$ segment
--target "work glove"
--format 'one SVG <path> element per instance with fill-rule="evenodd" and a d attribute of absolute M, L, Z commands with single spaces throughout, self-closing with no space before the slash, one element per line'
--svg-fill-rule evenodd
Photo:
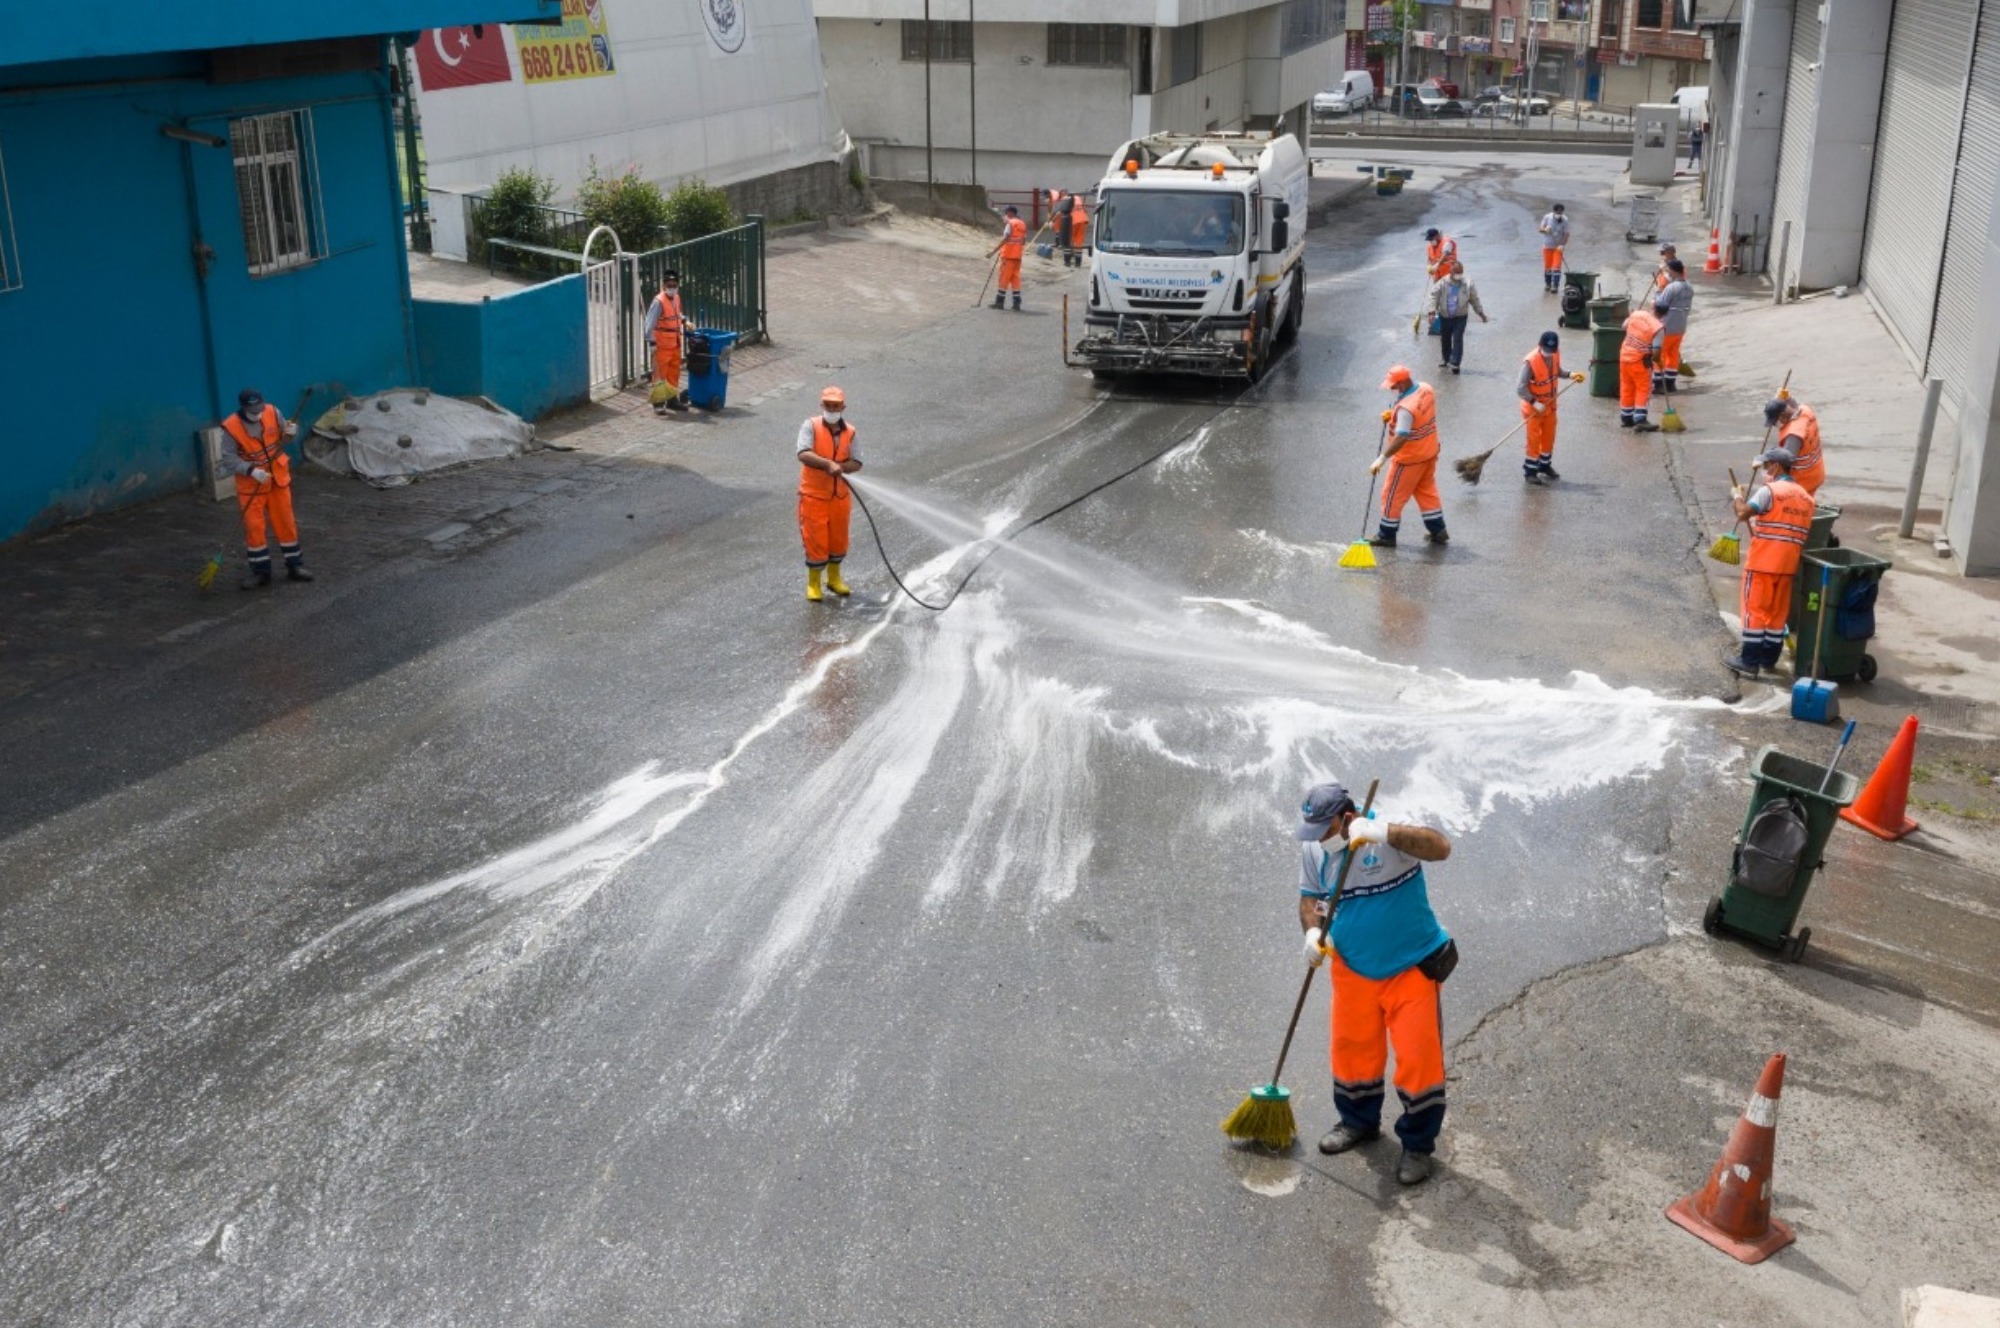
<path fill-rule="evenodd" d="M 1380 418 L 1384 423 L 1388 423 L 1393 419 L 1394 413 L 1393 409 L 1382 411 Z"/>
<path fill-rule="evenodd" d="M 1387 824 L 1380 822 L 1356 817 L 1350 824 L 1347 830 L 1349 849 L 1358 849 L 1367 844 L 1387 842 Z"/>
<path fill-rule="evenodd" d="M 271 476 L 269 472 L 261 468 L 253 468 L 250 472 L 250 476 L 255 483 L 262 484 L 269 482 Z"/>
<path fill-rule="evenodd" d="M 1319 927 L 1308 929 L 1304 939 L 1305 958 L 1310 967 L 1316 968 L 1323 965 L 1327 952 L 1323 944 L 1323 932 Z"/>
<path fill-rule="evenodd" d="M 1740 502 L 1744 501 L 1746 494 L 1745 487 L 1739 484 L 1732 487 L 1731 492 L 1733 499 Z"/>
<path fill-rule="evenodd" d="M 1370 476 L 1379 474 L 1386 462 L 1387 458 L 1385 455 L 1379 455 L 1371 461 L 1369 469 Z"/>
<path fill-rule="evenodd" d="M 1573 383 L 1581 383 L 1585 381 L 1586 374 L 1581 371 L 1573 371 L 1569 376 Z"/>
<path fill-rule="evenodd" d="M 1532 404 L 1533 413 L 1538 415 L 1545 414 L 1547 409 L 1545 403 L 1540 402 L 1536 402 Z"/>

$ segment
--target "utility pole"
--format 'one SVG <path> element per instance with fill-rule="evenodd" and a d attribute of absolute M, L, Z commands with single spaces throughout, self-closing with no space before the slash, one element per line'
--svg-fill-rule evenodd
<path fill-rule="evenodd" d="M 930 9 L 930 0 L 924 0 L 923 29 L 926 141 L 926 167 L 927 201 L 934 210 L 935 206 L 935 182 L 932 113 L 932 31 Z"/>
<path fill-rule="evenodd" d="M 968 103 L 970 138 L 970 183 L 977 186 L 976 75 L 976 0 L 968 0 Z"/>

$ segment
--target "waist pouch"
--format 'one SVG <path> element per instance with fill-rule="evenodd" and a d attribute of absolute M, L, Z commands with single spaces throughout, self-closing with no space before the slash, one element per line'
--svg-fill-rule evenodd
<path fill-rule="evenodd" d="M 1434 982 L 1441 984 L 1450 976 L 1458 964 L 1459 954 L 1455 941 L 1448 938 L 1445 943 L 1416 965 L 1417 969 Z"/>

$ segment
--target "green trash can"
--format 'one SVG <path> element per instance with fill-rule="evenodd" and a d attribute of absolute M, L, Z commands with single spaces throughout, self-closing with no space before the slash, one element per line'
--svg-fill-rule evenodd
<path fill-rule="evenodd" d="M 1621 329 L 1630 313 L 1629 302 L 1627 296 L 1620 295 L 1596 298 L 1587 303 L 1590 325 L 1593 329 L 1611 327 Z"/>
<path fill-rule="evenodd" d="M 1843 509 L 1837 506 L 1818 504 L 1815 509 L 1804 548 L 1805 553 L 1839 544 L 1832 530 Z M 1787 634 L 1795 634 L 1797 625 L 1807 612 L 1807 591 L 1817 589 L 1817 575 L 1811 577 L 1812 585 L 1808 586 L 1807 569 L 1802 565 L 1799 573 L 1794 582 Z M 1796 640 L 1792 640 L 1794 652 L 1796 658 Z"/>
<path fill-rule="evenodd" d="M 1589 392 L 1592 397 L 1617 399 L 1620 391 L 1619 377 L 1620 373 L 1619 356 L 1623 340 L 1623 327 L 1596 327 L 1591 329 L 1592 341 L 1592 357 L 1589 368 Z"/>
<path fill-rule="evenodd" d="M 1823 547 L 1804 553 L 1795 585 L 1803 589 L 1803 608 L 1789 629 L 1793 639 L 1794 674 L 1812 676 L 1815 654 L 1819 657 L 1817 677 L 1839 680 L 1857 678 L 1865 684 L 1877 676 L 1876 660 L 1865 649 L 1875 630 L 1875 600 L 1880 581 L 1892 565 L 1889 561 L 1849 548 Z M 1820 620 L 1827 615 L 1823 636 Z"/>
<path fill-rule="evenodd" d="M 1814 875 L 1823 865 L 1822 855 L 1839 811 L 1852 803 L 1860 790 L 1861 782 L 1852 775 L 1766 747 L 1759 752 L 1751 770 L 1756 782 L 1732 860 L 1730 880 L 1721 895 L 1712 899 L 1703 917 L 1703 929 L 1711 935 L 1734 934 L 1777 949 L 1790 962 L 1798 961 L 1810 937 L 1810 927 L 1791 933 Z M 1796 810 L 1803 814 L 1803 841 L 1789 870 L 1760 851 L 1771 843 L 1770 835 L 1752 832 L 1766 806 L 1785 798 L 1795 799 Z M 1788 819 L 1782 809 L 1775 809 L 1774 819 Z"/>
<path fill-rule="evenodd" d="M 1567 271 L 1560 297 L 1560 322 L 1562 326 L 1580 330 L 1589 326 L 1587 307 L 1589 301 L 1595 297 L 1598 273 L 1593 272 Z"/>

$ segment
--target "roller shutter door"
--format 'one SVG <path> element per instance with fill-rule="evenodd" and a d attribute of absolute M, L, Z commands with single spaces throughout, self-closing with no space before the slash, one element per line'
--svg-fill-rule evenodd
<path fill-rule="evenodd" d="M 1822 27 L 1814 0 L 1795 0 L 1794 18 L 1777 189 L 1769 243 L 1769 269 L 1775 282 L 1783 285 L 1788 278 L 1776 266 L 1782 261 L 1787 272 L 1796 272 L 1804 235 L 1803 217 L 1817 109 L 1818 72 L 1808 67 L 1818 61 Z M 1785 221 L 1792 222 L 1791 251 L 1781 256 L 1779 247 Z"/>
<path fill-rule="evenodd" d="M 1922 365 L 1929 349 L 1950 211 L 1969 56 L 1978 22 L 1978 0 L 1903 0 L 1895 5 L 1887 57 L 1862 265 L 1863 282 L 1875 304 Z"/>
<path fill-rule="evenodd" d="M 1971 346 L 1980 312 L 1977 305 L 1979 280 L 1996 191 L 2000 189 L 2000 4 L 1989 2 L 1980 22 L 1962 124 L 1952 205 L 1927 373 L 1942 377 L 1955 404 L 1961 399 L 1970 365 Z"/>

